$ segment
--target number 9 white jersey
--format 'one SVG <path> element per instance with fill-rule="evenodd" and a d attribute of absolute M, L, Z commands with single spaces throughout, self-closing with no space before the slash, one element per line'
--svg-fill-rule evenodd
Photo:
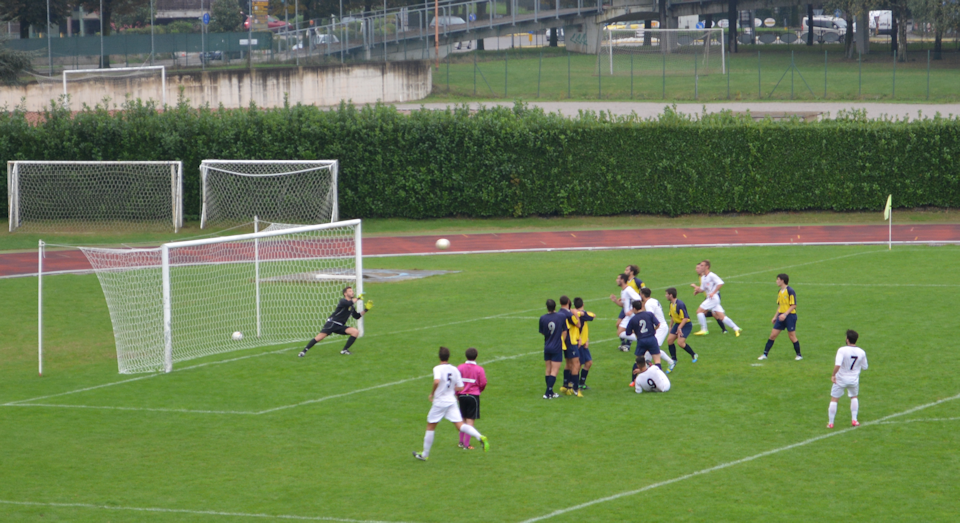
<path fill-rule="evenodd" d="M 434 367 L 434 380 L 439 382 L 436 390 L 434 394 L 433 405 L 438 406 L 444 406 L 457 403 L 456 392 L 456 388 L 462 388 L 464 385 L 461 374 L 455 366 L 448 364 L 442 364 Z"/>
<path fill-rule="evenodd" d="M 637 393 L 648 392 L 667 392 L 670 388 L 671 384 L 667 376 L 660 368 L 655 365 L 650 365 L 646 371 L 640 374 L 635 377 L 635 390 Z"/>

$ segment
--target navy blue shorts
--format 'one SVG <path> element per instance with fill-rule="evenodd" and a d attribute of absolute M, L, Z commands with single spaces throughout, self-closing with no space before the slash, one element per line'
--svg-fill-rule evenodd
<path fill-rule="evenodd" d="M 579 358 L 579 346 L 573 345 L 566 348 L 563 352 L 564 358 L 568 360 L 574 358 Z"/>
<path fill-rule="evenodd" d="M 779 321 L 779 313 L 775 322 L 774 323 L 773 329 L 783 331 L 781 330 L 786 330 L 790 332 L 794 332 L 796 330 L 797 314 L 788 314 L 785 321 Z"/>
<path fill-rule="evenodd" d="M 618 319 L 623 319 L 625 316 L 625 314 L 622 309 L 621 310 L 618 316 Z"/>
<path fill-rule="evenodd" d="M 544 361 L 563 362 L 563 351 L 559 349 L 550 350 L 544 349 Z"/>
<path fill-rule="evenodd" d="M 645 352 L 649 352 L 651 355 L 660 354 L 659 346 L 657 343 L 656 337 L 649 337 L 645 338 L 638 338 L 637 347 L 635 351 L 635 356 L 642 356 Z"/>
<path fill-rule="evenodd" d="M 580 347 L 579 352 L 581 365 L 587 362 L 592 361 L 592 357 L 589 348 L 585 347 Z"/>
<path fill-rule="evenodd" d="M 684 326 L 682 330 L 682 335 L 681 337 L 685 338 L 689 336 L 692 331 L 692 324 L 688 322 Z M 671 327 L 670 334 L 677 334 L 679 324 L 676 323 Z"/>

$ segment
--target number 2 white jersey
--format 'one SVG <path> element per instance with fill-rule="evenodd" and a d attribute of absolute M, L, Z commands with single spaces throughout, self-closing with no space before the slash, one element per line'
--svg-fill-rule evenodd
<path fill-rule="evenodd" d="M 724 281 L 718 276 L 714 273 L 710 272 L 708 274 L 701 277 L 701 285 L 700 283 L 701 290 L 705 292 L 708 296 L 715 291 L 716 291 L 717 287 L 724 284 Z"/>
<path fill-rule="evenodd" d="M 859 380 L 860 371 L 868 368 L 867 358 L 865 352 L 860 348 L 856 346 L 843 346 L 838 349 L 835 361 L 835 365 L 840 367 L 836 375 L 837 382 L 840 384 L 856 384 Z"/>
<path fill-rule="evenodd" d="M 640 374 L 635 377 L 635 390 L 637 393 L 648 392 L 665 392 L 669 391 L 671 385 L 669 380 L 665 373 L 660 368 L 655 365 L 650 365 L 646 371 Z"/>
<path fill-rule="evenodd" d="M 434 380 L 440 381 L 434 394 L 433 405 L 438 407 L 457 403 L 456 392 L 456 388 L 464 386 L 460 372 L 455 366 L 448 364 L 441 364 L 434 367 Z"/>

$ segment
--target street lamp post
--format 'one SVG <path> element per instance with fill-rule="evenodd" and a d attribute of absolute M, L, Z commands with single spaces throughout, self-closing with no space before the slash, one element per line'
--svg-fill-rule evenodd
<path fill-rule="evenodd" d="M 50 14 L 50 0 L 47 0 L 46 6 L 47 10 L 47 20 L 46 18 L 47 25 L 46 29 L 48 44 L 48 52 L 49 74 L 51 76 L 53 75 L 52 54 L 52 44 L 50 32 L 51 19 Z"/>
<path fill-rule="evenodd" d="M 150 5 L 150 10 L 151 32 L 151 50 L 150 59 L 151 65 L 154 65 L 155 46 L 154 41 L 154 32 L 155 18 L 153 0 L 151 0 Z"/>
<path fill-rule="evenodd" d="M 103 0 L 100 0 L 100 7 L 99 11 L 100 23 L 100 68 L 104 68 L 104 42 L 103 35 L 104 37 L 103 12 Z"/>

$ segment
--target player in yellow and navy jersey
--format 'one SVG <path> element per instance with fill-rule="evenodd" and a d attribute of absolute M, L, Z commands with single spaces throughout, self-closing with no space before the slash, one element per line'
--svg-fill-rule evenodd
<path fill-rule="evenodd" d="M 581 369 L 579 373 L 579 388 L 582 390 L 590 390 L 586 385 L 587 376 L 592 365 L 592 356 L 589 349 L 589 325 L 587 322 L 593 321 L 596 317 L 596 313 L 583 310 L 583 301 L 581 297 L 576 297 L 573 302 L 575 311 L 580 313 L 579 342 L 579 360 L 581 365 Z"/>
<path fill-rule="evenodd" d="M 565 316 L 567 332 L 563 340 L 564 344 L 564 355 L 565 361 L 564 378 L 560 393 L 582 397 L 579 388 L 579 382 L 580 362 L 579 358 L 580 312 L 571 310 L 571 303 L 567 295 L 562 295 L 560 299 L 561 308 L 559 312 Z"/>
<path fill-rule="evenodd" d="M 672 322 L 667 340 L 668 348 L 671 358 L 677 360 L 676 353 L 675 342 L 681 346 L 692 358 L 693 363 L 697 362 L 698 356 L 686 342 L 686 338 L 690 335 L 692 328 L 691 320 L 685 304 L 677 298 L 677 290 L 673 286 L 665 290 L 665 296 L 670 303 L 669 315 Z"/>
<path fill-rule="evenodd" d="M 777 310 L 772 319 L 773 328 L 765 347 L 763 355 L 757 359 L 762 360 L 767 359 L 769 352 L 773 346 L 776 339 L 782 330 L 786 329 L 789 337 L 793 344 L 796 355 L 795 360 L 802 360 L 800 345 L 795 332 L 797 317 L 796 309 L 797 305 L 795 290 L 788 285 L 789 278 L 787 274 L 782 273 L 777 276 L 777 284 L 780 288 L 777 300 Z"/>

